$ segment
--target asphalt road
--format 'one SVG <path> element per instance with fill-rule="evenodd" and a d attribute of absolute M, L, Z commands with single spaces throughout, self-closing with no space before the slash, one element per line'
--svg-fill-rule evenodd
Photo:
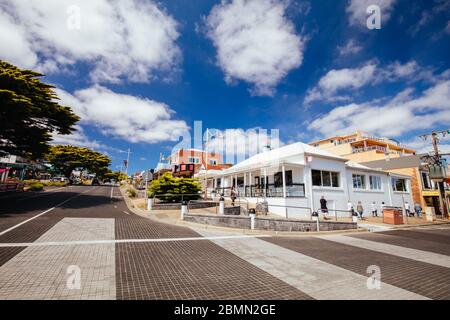
<path fill-rule="evenodd" d="M 237 234 L 169 225 L 135 215 L 126 206 L 117 187 L 105 186 L 95 187 L 73 186 L 40 193 L 26 193 L 0 196 L 0 299 L 243 299 L 247 300 L 280 299 L 450 299 L 450 228 L 445 225 L 413 229 L 349 235 L 290 237 L 247 237 Z"/>

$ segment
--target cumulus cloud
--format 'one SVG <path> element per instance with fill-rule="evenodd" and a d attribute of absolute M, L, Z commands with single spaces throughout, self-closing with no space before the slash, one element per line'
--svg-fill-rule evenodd
<path fill-rule="evenodd" d="M 365 86 L 378 84 L 384 81 L 393 82 L 405 79 L 408 81 L 432 80 L 432 71 L 428 68 L 422 68 L 413 60 L 403 64 L 397 61 L 382 67 L 375 61 L 370 61 L 357 68 L 353 68 L 333 69 L 329 71 L 321 78 L 316 86 L 308 90 L 304 102 L 308 104 L 314 101 L 323 100 L 330 102 L 346 101 L 350 99 L 348 96 L 337 94 L 345 90 L 349 91 L 359 89 Z"/>
<path fill-rule="evenodd" d="M 214 6 L 206 20 L 207 35 L 212 41 L 217 50 L 217 62 L 225 74 L 225 79 L 229 84 L 237 80 L 241 80 L 253 85 L 251 93 L 255 95 L 273 95 L 276 86 L 291 70 L 300 66 L 302 62 L 305 43 L 305 39 L 296 33 L 295 26 L 286 16 L 286 10 L 288 3 L 284 1 L 266 0 L 239 0 L 227 1 L 223 0 L 220 4 Z"/>
<path fill-rule="evenodd" d="M 246 130 L 239 128 L 229 129 L 218 132 L 208 144 L 208 151 L 213 151 L 224 156 L 224 162 L 229 163 L 237 163 L 246 159 L 247 158 L 263 151 L 266 146 L 269 146 L 273 149 L 279 148 L 282 144 L 279 137 L 279 131 L 274 129 L 269 131 L 261 128 L 253 128 Z"/>
<path fill-rule="evenodd" d="M 134 143 L 142 142 L 149 143 L 155 143 L 165 141 L 175 141 L 187 131 L 188 127 L 185 121 L 172 119 L 174 112 L 166 104 L 148 99 L 129 95 L 116 93 L 102 86 L 96 85 L 89 88 L 77 91 L 71 94 L 63 90 L 57 89 L 57 94 L 61 99 L 63 104 L 70 106 L 81 118 L 81 123 L 96 126 L 104 135 L 121 139 Z"/>
<path fill-rule="evenodd" d="M 396 96 L 383 103 L 379 100 L 358 104 L 354 103 L 337 107 L 316 119 L 307 127 L 311 130 L 317 130 L 325 136 L 339 134 L 343 134 L 360 129 L 368 131 L 378 135 L 398 136 L 416 130 L 433 128 L 438 125 L 450 123 L 450 80 L 446 80 L 433 85 L 424 91 L 419 95 L 413 96 L 414 90 L 410 88 L 401 92 Z"/>
<path fill-rule="evenodd" d="M 423 139 L 418 137 L 414 137 L 414 138 L 404 142 L 405 145 L 413 149 L 415 149 L 418 154 L 429 153 L 435 152 L 434 151 L 430 139 L 424 140 Z M 440 153 L 450 153 L 450 139 L 448 135 L 445 137 L 441 137 L 438 145 Z"/>
<path fill-rule="evenodd" d="M 345 56 L 359 53 L 363 48 L 354 41 L 356 40 L 351 39 L 350 40 L 346 42 L 346 44 L 342 46 L 338 46 L 338 51 L 340 56 Z"/>
<path fill-rule="evenodd" d="M 0 58 L 25 68 L 31 68 L 51 73 L 63 70 L 79 62 L 93 64 L 90 76 L 94 82 L 118 82 L 125 79 L 135 82 L 146 82 L 159 75 L 159 70 L 169 72 L 177 68 L 181 55 L 176 42 L 178 35 L 176 21 L 152 0 L 141 1 L 135 0 L 124 1 L 108 0 L 85 1 L 81 0 L 2 0 L 0 4 Z"/>
<path fill-rule="evenodd" d="M 363 27 L 365 28 L 368 15 L 366 12 L 367 8 L 371 5 L 377 5 L 380 7 L 381 17 L 381 27 L 389 20 L 395 4 L 397 0 L 350 0 L 346 9 L 348 16 L 350 26 L 351 25 Z"/>
<path fill-rule="evenodd" d="M 86 134 L 81 126 L 77 125 L 75 127 L 76 131 L 69 135 L 62 135 L 55 132 L 53 133 L 52 138 L 51 144 L 58 145 L 71 145 L 80 147 L 84 147 L 92 149 L 99 151 L 103 151 L 112 150 L 112 148 L 96 140 L 91 140 Z"/>

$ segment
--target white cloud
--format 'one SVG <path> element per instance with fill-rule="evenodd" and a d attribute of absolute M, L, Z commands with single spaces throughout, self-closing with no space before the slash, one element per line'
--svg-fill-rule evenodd
<path fill-rule="evenodd" d="M 227 129 L 223 131 L 208 143 L 208 150 L 209 152 L 213 151 L 224 156 L 224 161 L 228 163 L 236 163 L 244 160 L 247 158 L 263 151 L 265 146 L 269 146 L 274 149 L 279 147 L 283 144 L 279 138 L 279 131 L 273 129 L 269 131 L 259 128 L 253 128 L 246 130 L 240 128 L 236 129 Z"/>
<path fill-rule="evenodd" d="M 104 135 L 122 139 L 134 143 L 142 142 L 151 143 L 155 143 L 165 141 L 175 141 L 187 131 L 188 127 L 185 121 L 171 119 L 174 112 L 165 104 L 144 98 L 123 94 L 116 93 L 104 87 L 97 85 L 86 89 L 79 90 L 72 94 L 59 89 L 56 90 L 58 95 L 61 99 L 63 104 L 71 106 L 75 113 L 81 117 L 81 124 L 87 124 L 94 125 L 101 130 Z"/>
<path fill-rule="evenodd" d="M 93 69 L 90 74 L 92 80 L 96 82 L 118 82 L 124 78 L 134 82 L 146 82 L 157 76 L 157 71 L 169 71 L 176 68 L 181 56 L 180 51 L 175 42 L 179 36 L 176 21 L 151 0 L 144 1 L 132 0 L 127 1 L 107 0 L 84 1 L 80 0 L 3 0 L 0 4 L 0 58 L 22 67 L 36 69 L 46 72 L 60 71 L 78 62 L 92 63 Z M 68 28 L 74 15 L 69 9 L 75 6 L 80 9 L 80 29 Z"/>
<path fill-rule="evenodd" d="M 314 120 L 308 127 L 311 130 L 316 130 L 325 136 L 348 133 L 360 129 L 379 135 L 398 136 L 416 130 L 433 128 L 438 125 L 450 123 L 450 79 L 436 84 L 421 93 L 421 95 L 414 97 L 412 96 L 413 90 L 409 88 L 381 105 L 380 100 L 358 104 L 354 103 L 347 105 L 335 108 L 326 114 Z"/>
<path fill-rule="evenodd" d="M 339 55 L 341 56 L 345 56 L 359 53 L 363 48 L 359 45 L 352 39 L 348 41 L 347 42 L 344 46 L 338 46 Z"/>
<path fill-rule="evenodd" d="M 433 147 L 429 138 L 426 140 L 421 139 L 423 138 L 416 137 L 414 138 L 409 140 L 403 143 L 407 146 L 413 149 L 415 149 L 418 154 L 425 153 L 429 153 L 434 152 Z M 450 153 L 450 139 L 448 134 L 446 137 L 441 137 L 439 143 L 438 142 L 439 151 L 442 153 Z"/>
<path fill-rule="evenodd" d="M 233 0 L 232 2 L 223 0 L 219 5 L 214 6 L 206 20 L 207 35 L 213 42 L 217 50 L 217 62 L 225 74 L 225 78 L 228 83 L 238 80 L 242 80 L 253 85 L 251 92 L 256 95 L 273 95 L 275 86 L 293 69 L 298 68 L 302 64 L 305 39 L 295 33 L 295 25 L 285 17 L 287 5 L 287 1 L 263 0 Z"/>
<path fill-rule="evenodd" d="M 410 82 L 413 81 L 425 80 L 432 81 L 432 71 L 428 68 L 422 68 L 413 60 L 403 64 L 397 61 L 382 67 L 375 61 L 369 61 L 360 67 L 354 68 L 333 69 L 329 71 L 321 78 L 316 86 L 308 90 L 304 102 L 308 104 L 314 101 L 321 100 L 332 102 L 349 100 L 348 96 L 337 95 L 338 92 L 346 90 L 356 90 L 368 85 L 373 85 L 378 84 L 384 81 L 393 82 L 405 79 Z"/>
<path fill-rule="evenodd" d="M 381 28 L 389 20 L 395 4 L 397 0 L 350 0 L 346 10 L 349 16 L 349 24 L 352 25 L 363 27 L 365 28 L 368 15 L 366 12 L 367 8 L 371 5 L 377 5 L 380 7 L 381 17 Z"/>
<path fill-rule="evenodd" d="M 100 151 L 111 150 L 112 148 L 105 145 L 101 143 L 96 140 L 92 140 L 85 134 L 84 130 L 81 126 L 77 125 L 75 127 L 76 131 L 69 135 L 62 135 L 55 132 L 52 136 L 53 140 L 50 144 L 59 145 L 71 145 L 80 147 L 84 147 Z"/>
<path fill-rule="evenodd" d="M 447 23 L 445 30 L 446 33 L 449 34 L 450 34 L 450 19 Z"/>

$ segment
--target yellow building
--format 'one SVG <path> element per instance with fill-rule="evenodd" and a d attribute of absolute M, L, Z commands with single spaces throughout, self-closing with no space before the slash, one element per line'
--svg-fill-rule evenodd
<path fill-rule="evenodd" d="M 366 166 L 394 173 L 411 176 L 411 183 L 410 187 L 414 201 L 423 207 L 435 207 L 435 212 L 439 213 L 439 194 L 437 190 L 437 186 L 428 179 L 428 170 L 421 165 L 421 160 L 420 156 L 415 154 L 415 150 L 407 147 L 392 139 L 373 136 L 363 131 L 358 130 L 357 132 L 349 135 L 336 136 L 312 142 L 309 144 L 311 145 L 330 152 Z"/>
<path fill-rule="evenodd" d="M 415 155 L 415 150 L 405 147 L 398 142 L 392 139 L 379 137 L 375 137 L 365 132 L 358 130 L 357 132 L 349 135 L 336 136 L 329 138 L 312 142 L 309 144 L 311 145 L 359 163 L 377 160 L 396 158 L 402 156 L 411 155 Z"/>

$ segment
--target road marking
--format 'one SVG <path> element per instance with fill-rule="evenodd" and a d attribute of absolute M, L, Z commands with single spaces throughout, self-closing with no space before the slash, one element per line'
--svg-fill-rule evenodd
<path fill-rule="evenodd" d="M 20 243 L 0 243 L 0 247 L 25 247 L 48 246 L 63 246 L 86 245 L 109 244 L 132 243 L 151 243 L 166 242 L 189 241 L 219 240 L 238 239 L 253 238 L 270 237 L 270 235 L 257 235 L 253 236 L 245 235 L 240 236 L 223 236 L 201 237 L 177 238 L 169 238 L 147 239 L 127 239 L 105 240 L 98 240 L 76 241 L 62 241 L 54 242 L 56 241 L 46 242 Z"/>
<path fill-rule="evenodd" d="M 112 200 L 113 197 L 113 193 L 114 185 L 112 185 L 111 189 L 111 193 L 110 197 Z"/>
<path fill-rule="evenodd" d="M 125 211 L 121 211 L 124 213 L 128 215 L 129 215 L 131 214 Z"/>
<path fill-rule="evenodd" d="M 93 191 L 90 189 L 83 192 L 73 196 L 68 199 L 67 199 L 53 207 L 28 219 L 24 221 L 1 232 L 0 231 L 0 236 L 1 236 L 23 225 L 28 222 L 33 220 L 57 208 L 70 201 L 75 198 L 80 196 L 85 193 L 89 191 Z"/>
<path fill-rule="evenodd" d="M 244 240 L 234 239 L 226 241 L 218 240 L 213 240 L 213 242 L 251 264 L 305 293 L 315 299 L 324 300 L 332 299 L 337 300 L 347 299 L 352 300 L 370 299 L 379 300 L 404 300 L 409 299 L 420 300 L 428 298 L 381 281 L 380 290 L 370 290 L 367 285 L 370 274 L 364 276 L 337 266 L 285 248 L 257 238 Z M 199 233 L 206 236 L 221 233 L 198 229 Z"/>
<path fill-rule="evenodd" d="M 323 236 L 315 236 L 318 238 L 352 246 L 392 255 L 435 265 L 450 268 L 450 257 L 448 256 L 431 252 L 403 247 L 395 245 L 351 237 L 340 235 L 327 235 Z"/>

